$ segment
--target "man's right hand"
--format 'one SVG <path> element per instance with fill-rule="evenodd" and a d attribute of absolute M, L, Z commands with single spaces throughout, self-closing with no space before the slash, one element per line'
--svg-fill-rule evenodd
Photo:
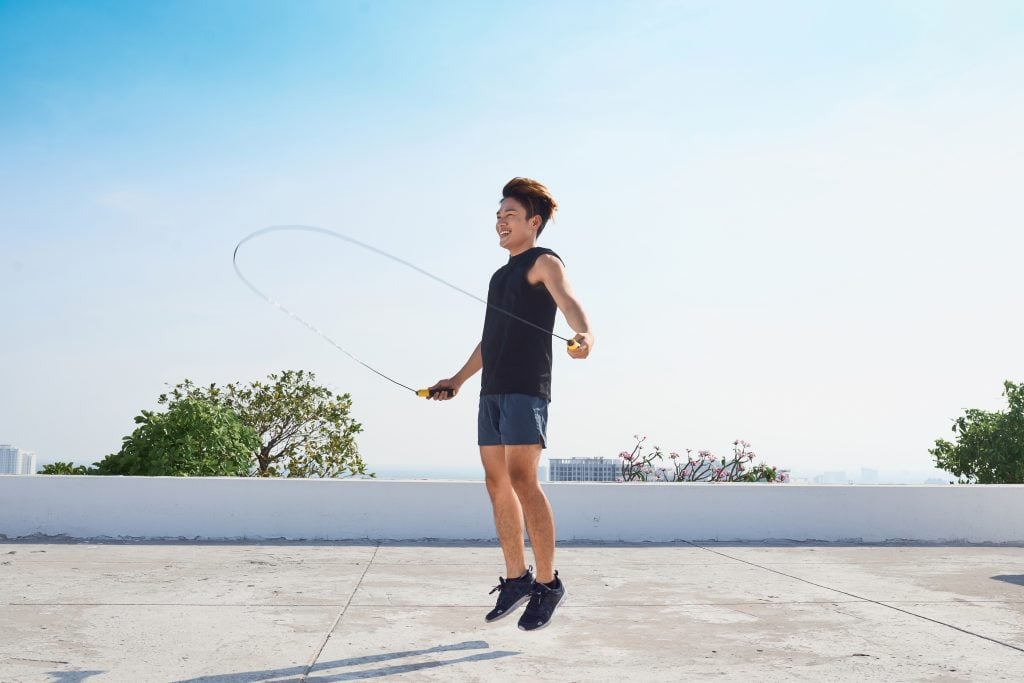
<path fill-rule="evenodd" d="M 440 380 L 429 388 L 431 394 L 430 399 L 438 401 L 449 400 L 455 397 L 461 387 L 461 382 L 456 381 L 456 378 L 449 378 Z"/>

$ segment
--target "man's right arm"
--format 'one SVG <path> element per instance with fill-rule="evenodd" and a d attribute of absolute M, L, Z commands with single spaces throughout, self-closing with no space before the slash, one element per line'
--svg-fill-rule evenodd
<path fill-rule="evenodd" d="M 481 346 L 479 342 L 464 365 L 455 375 L 450 378 L 440 380 L 429 389 L 433 392 L 437 391 L 430 397 L 434 400 L 449 400 L 457 394 L 464 382 L 482 368 L 482 359 Z M 450 389 L 450 391 L 442 390 L 443 389 Z"/>

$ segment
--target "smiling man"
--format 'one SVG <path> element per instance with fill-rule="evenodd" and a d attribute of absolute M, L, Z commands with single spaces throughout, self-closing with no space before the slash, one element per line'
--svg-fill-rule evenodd
<path fill-rule="evenodd" d="M 495 608 L 485 616 L 488 623 L 500 619 L 528 601 L 518 627 L 529 632 L 548 625 L 557 606 L 565 599 L 565 587 L 554 568 L 555 532 L 552 510 L 537 478 L 539 460 L 546 443 L 547 411 L 551 399 L 552 333 L 557 307 L 576 334 L 576 344 L 566 350 L 574 360 L 588 357 L 594 341 L 585 312 L 573 294 L 561 258 L 551 250 L 536 246 L 537 239 L 558 208 L 547 187 L 534 180 L 516 177 L 505 185 L 495 224 L 500 246 L 509 252 L 509 261 L 491 277 L 482 339 L 458 373 L 431 386 L 436 401 L 453 398 L 467 379 L 482 369 L 478 422 L 478 441 L 497 532 L 504 556 L 507 574 L 491 592 L 500 591 Z M 524 516 L 537 568 L 536 576 L 526 567 L 523 528 Z"/>

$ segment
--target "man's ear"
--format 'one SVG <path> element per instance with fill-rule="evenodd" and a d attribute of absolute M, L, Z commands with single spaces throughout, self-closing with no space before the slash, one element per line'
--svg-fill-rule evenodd
<path fill-rule="evenodd" d="M 531 227 L 535 230 L 539 230 L 541 223 L 541 218 L 539 215 L 535 215 L 530 218 L 530 223 Z"/>

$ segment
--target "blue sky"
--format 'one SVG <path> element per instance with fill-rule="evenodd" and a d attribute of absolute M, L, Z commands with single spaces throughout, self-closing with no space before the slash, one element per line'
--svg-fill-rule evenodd
<path fill-rule="evenodd" d="M 473 387 L 446 406 L 405 397 L 251 295 L 234 277 L 229 256 L 239 238 L 270 223 L 306 223 L 342 230 L 483 294 L 489 274 L 505 260 L 493 237 L 492 217 L 501 185 L 516 174 L 547 182 L 563 209 L 541 242 L 561 253 L 599 335 L 596 353 L 585 363 L 556 362 L 550 456 L 615 455 L 640 431 L 665 447 L 725 450 L 733 438 L 746 438 L 768 462 L 799 469 L 928 469 L 927 449 L 963 407 L 997 408 L 1003 379 L 1024 380 L 1018 255 L 1024 250 L 1018 180 L 1024 173 L 1024 10 L 1019 3 L 612 3 L 328 2 L 0 3 L 0 303 L 8 332 L 0 343 L 0 439 L 53 458 L 91 462 L 116 449 L 140 408 L 151 407 L 166 382 L 254 380 L 281 368 L 305 368 L 354 395 L 356 415 L 367 426 L 361 444 L 370 466 L 475 467 Z M 428 384 L 457 370 L 475 343 L 483 316 L 478 305 L 334 242 L 274 237 L 246 251 L 246 273 L 365 359 L 409 384 Z"/>

